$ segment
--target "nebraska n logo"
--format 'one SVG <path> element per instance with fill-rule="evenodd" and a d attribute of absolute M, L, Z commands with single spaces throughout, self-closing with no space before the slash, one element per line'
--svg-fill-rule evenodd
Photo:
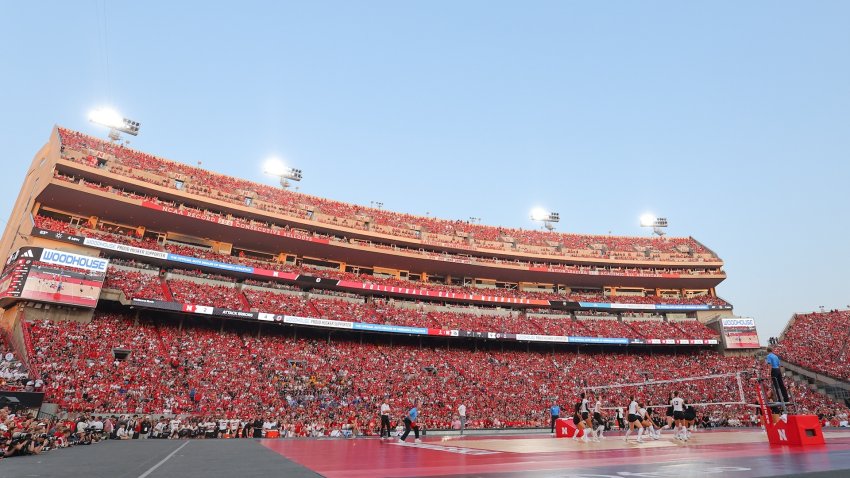
<path fill-rule="evenodd" d="M 31 250 L 27 250 L 20 256 L 23 257 L 33 258 L 34 256 Z"/>
<path fill-rule="evenodd" d="M 780 441 L 788 441 L 786 433 L 786 430 L 782 429 L 777 429 Z"/>

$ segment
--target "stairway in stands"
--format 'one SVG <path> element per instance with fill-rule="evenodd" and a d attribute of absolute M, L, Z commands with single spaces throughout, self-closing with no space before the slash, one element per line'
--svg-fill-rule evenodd
<path fill-rule="evenodd" d="M 172 294 L 169 286 L 165 277 L 161 277 L 161 282 L 163 295 L 166 301 L 170 302 L 174 302 L 174 298 Z"/>
<path fill-rule="evenodd" d="M 310 313 L 316 318 L 320 318 L 323 316 L 322 312 L 314 302 L 313 300 L 308 300 L 307 303 Z"/>
<path fill-rule="evenodd" d="M 425 327 L 442 329 L 444 327 L 440 321 L 434 316 L 432 312 L 427 312 L 425 316 L 424 316 L 426 320 L 424 325 Z"/>
<path fill-rule="evenodd" d="M 528 315 L 524 310 L 520 312 L 520 318 L 523 319 L 523 322 L 531 325 L 534 333 L 539 334 L 547 334 L 542 324 L 538 322 L 532 317 L 528 316 Z"/>
<path fill-rule="evenodd" d="M 249 311 L 252 307 L 252 306 L 247 298 L 241 290 L 237 292 L 239 300 L 242 305 L 242 310 Z"/>

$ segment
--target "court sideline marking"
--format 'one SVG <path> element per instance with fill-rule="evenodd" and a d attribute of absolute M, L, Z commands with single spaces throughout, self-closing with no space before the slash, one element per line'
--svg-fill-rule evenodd
<path fill-rule="evenodd" d="M 148 476 L 159 467 L 172 457 L 179 451 L 191 442 L 187 440 L 185 443 L 173 451 L 168 455 L 160 461 L 154 465 L 141 475 L 137 478 L 145 478 Z"/>

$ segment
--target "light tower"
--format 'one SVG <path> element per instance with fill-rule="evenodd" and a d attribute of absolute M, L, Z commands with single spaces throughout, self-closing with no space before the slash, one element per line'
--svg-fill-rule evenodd
<path fill-rule="evenodd" d="M 303 173 L 302 170 L 288 167 L 280 160 L 276 158 L 271 158 L 264 163 L 263 170 L 265 174 L 278 177 L 282 188 L 288 188 L 290 185 L 289 181 L 301 181 L 303 177 Z"/>
<path fill-rule="evenodd" d="M 120 138 L 120 133 L 125 133 L 134 136 L 138 135 L 140 128 L 139 122 L 124 117 L 116 111 L 110 108 L 100 108 L 89 113 L 89 120 L 94 123 L 111 128 L 108 136 L 111 140 L 117 142 Z"/>
<path fill-rule="evenodd" d="M 531 211 L 530 217 L 533 221 L 542 222 L 544 227 L 551 232 L 555 228 L 554 224 L 560 221 L 559 213 L 555 212 L 549 212 L 541 208 L 536 208 Z"/>
<path fill-rule="evenodd" d="M 668 222 L 667 218 L 659 218 L 652 214 L 645 214 L 640 217 L 640 227 L 652 228 L 654 234 L 658 235 L 659 237 L 663 237 L 666 233 L 665 229 L 668 227 Z"/>

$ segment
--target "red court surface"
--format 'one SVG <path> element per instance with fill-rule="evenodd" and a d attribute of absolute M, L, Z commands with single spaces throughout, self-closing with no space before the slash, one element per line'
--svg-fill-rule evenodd
<path fill-rule="evenodd" d="M 699 431 L 687 442 L 676 441 L 668 434 L 660 440 L 638 444 L 633 441 L 625 443 L 621 435 L 612 434 L 600 443 L 585 443 L 546 435 L 435 437 L 424 439 L 422 444 L 414 445 L 411 437 L 406 444 L 374 438 L 313 440 L 307 439 L 263 440 L 264 446 L 326 477 L 474 476 L 491 477 L 592 477 L 596 478 L 634 476 L 657 477 L 720 476 L 741 478 L 791 475 L 810 472 L 837 471 L 836 476 L 850 476 L 850 464 L 850 431 L 826 430 L 826 445 L 808 448 L 796 448 L 769 445 L 765 434 L 759 430 L 736 430 Z"/>

